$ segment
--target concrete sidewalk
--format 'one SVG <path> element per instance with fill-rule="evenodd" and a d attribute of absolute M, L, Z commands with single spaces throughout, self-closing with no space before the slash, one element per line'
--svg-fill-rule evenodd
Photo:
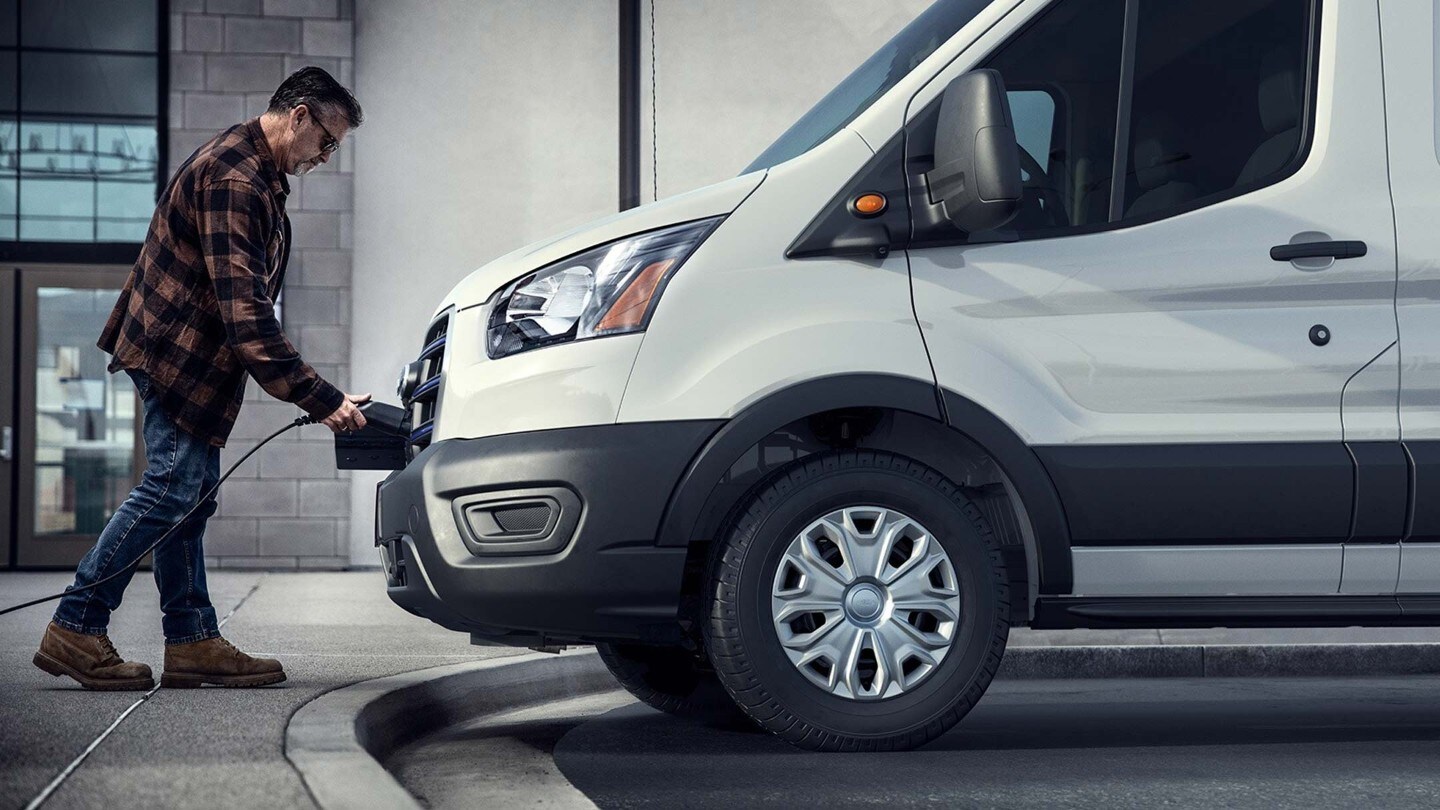
<path fill-rule="evenodd" d="M 389 603 L 378 571 L 342 573 L 213 573 L 209 584 L 220 616 L 234 611 L 223 633 L 246 651 L 277 656 L 286 664 L 289 680 L 281 686 L 251 690 L 161 690 L 134 710 L 57 789 L 46 806 L 135 806 L 158 807 L 231 806 L 248 800 L 276 807 L 313 807 L 313 800 L 284 755 L 285 729 L 293 712 L 320 694 L 357 682 L 425 668 L 526 652 L 469 646 L 467 638 L 407 614 Z M 6 688 L 0 699 L 0 806 L 21 806 L 32 800 L 144 693 L 92 693 L 41 672 L 29 663 L 53 607 L 48 604 L 0 618 L 0 675 Z M 1291 630 L 1013 631 L 1011 648 L 1078 646 L 1163 648 L 1201 645 L 1440 644 L 1440 628 Z M 157 595 L 143 571 L 111 625 L 112 637 L 124 656 L 151 664 L 159 672 L 163 658 Z M 71 579 L 67 573 L 0 573 L 0 603 L 11 604 L 62 589 Z"/>
<path fill-rule="evenodd" d="M 389 602 L 378 571 L 343 573 L 211 573 L 212 599 L 221 617 L 239 605 L 222 633 L 247 652 L 276 656 L 285 663 L 289 680 L 280 686 L 255 689 L 160 690 L 131 713 L 57 789 L 45 806 L 223 807 L 249 802 L 269 807 L 313 807 L 300 778 L 283 756 L 285 726 L 296 709 L 322 693 L 356 682 L 424 668 L 526 651 L 471 647 L 466 637 L 411 616 Z M 53 608 L 49 603 L 0 618 L 0 764 L 0 807 L 21 807 L 36 796 L 144 693 L 87 693 L 70 680 L 52 678 L 30 662 Z M 164 662 L 158 598 L 149 573 L 141 571 L 111 623 L 111 636 L 123 656 L 150 664 L 158 676 Z M 63 589 L 72 579 L 68 573 L 0 573 L 0 603 L 8 605 Z"/>

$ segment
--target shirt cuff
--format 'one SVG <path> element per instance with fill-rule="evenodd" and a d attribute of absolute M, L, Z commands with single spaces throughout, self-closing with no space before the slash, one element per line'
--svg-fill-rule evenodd
<path fill-rule="evenodd" d="M 344 394 L 337 388 L 323 379 L 318 379 L 312 390 L 295 403 L 314 420 L 319 421 L 327 417 L 340 407 L 344 401 Z"/>

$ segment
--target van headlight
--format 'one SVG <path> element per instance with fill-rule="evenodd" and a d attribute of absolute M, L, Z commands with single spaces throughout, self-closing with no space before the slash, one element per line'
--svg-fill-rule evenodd
<path fill-rule="evenodd" d="M 565 259 L 520 278 L 503 288 L 489 315 L 486 340 L 488 356 L 494 359 L 552 344 L 643 331 L 667 282 L 721 219 L 712 218 L 628 237 Z"/>

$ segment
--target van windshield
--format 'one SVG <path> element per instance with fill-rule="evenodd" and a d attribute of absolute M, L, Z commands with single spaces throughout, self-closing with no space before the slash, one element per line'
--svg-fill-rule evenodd
<path fill-rule="evenodd" d="M 746 168 L 742 174 L 776 165 L 800 155 L 832 136 L 856 118 L 989 4 L 992 0 L 937 0 L 815 105 Z"/>

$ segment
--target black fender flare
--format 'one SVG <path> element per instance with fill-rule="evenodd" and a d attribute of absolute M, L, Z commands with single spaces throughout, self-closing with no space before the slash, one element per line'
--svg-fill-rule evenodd
<path fill-rule="evenodd" d="M 1032 527 L 1037 551 L 1040 594 L 1070 594 L 1073 578 L 1068 527 L 1056 488 L 1037 456 L 1011 428 L 987 410 L 959 394 L 938 389 L 932 382 L 898 375 L 878 374 L 845 374 L 811 380 L 783 388 L 750 405 L 720 427 L 698 451 L 680 477 L 662 517 L 656 543 L 661 546 L 685 546 L 702 535 L 707 514 L 714 516 L 711 500 L 716 484 L 745 452 L 776 429 L 816 413 L 838 409 L 873 407 L 915 413 L 963 434 L 991 455 L 1014 486 Z"/>
<path fill-rule="evenodd" d="M 1070 594 L 1073 588 L 1073 571 L 1069 525 L 1058 490 L 1042 462 L 1033 450 L 1011 427 L 988 410 L 963 395 L 944 389 L 942 393 L 947 422 L 951 428 L 967 436 L 991 455 L 1015 489 L 1032 529 L 1037 554 L 1038 594 Z"/>

